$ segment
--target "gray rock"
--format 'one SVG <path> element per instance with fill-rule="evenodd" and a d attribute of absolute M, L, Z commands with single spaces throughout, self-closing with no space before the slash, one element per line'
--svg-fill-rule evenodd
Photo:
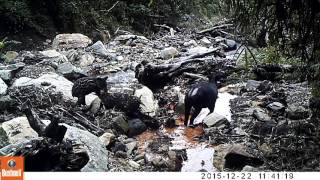
<path fill-rule="evenodd" d="M 264 82 L 263 80 L 259 86 L 258 85 L 258 90 L 264 93 L 272 90 L 273 89 L 273 85 L 270 81 L 266 80 L 264 80 Z"/>
<path fill-rule="evenodd" d="M 76 79 L 87 76 L 81 69 L 74 66 L 69 62 L 67 62 L 60 64 L 58 67 L 57 72 L 61 74 L 66 78 L 71 80 L 72 79 Z"/>
<path fill-rule="evenodd" d="M 20 71 L 16 74 L 16 78 L 24 77 L 33 78 L 39 78 L 41 76 L 50 72 L 54 73 L 55 71 L 55 69 L 49 65 L 37 64 L 35 65 L 31 65 L 27 66 Z"/>
<path fill-rule="evenodd" d="M 129 120 L 128 125 L 129 129 L 128 132 L 128 136 L 131 137 L 135 136 L 140 134 L 146 130 L 147 130 L 147 127 L 145 123 L 139 119 L 131 119 L 133 120 Z"/>
<path fill-rule="evenodd" d="M 64 140 L 72 142 L 73 149 L 74 148 L 78 148 L 79 150 L 79 147 L 87 152 L 89 156 L 89 160 L 87 164 L 80 170 L 83 172 L 104 172 L 108 171 L 108 152 L 106 149 L 104 144 L 100 141 L 98 137 L 89 132 L 64 124 L 67 128 L 67 131 L 65 135 Z"/>
<path fill-rule="evenodd" d="M 100 141 L 106 146 L 107 146 L 112 142 L 115 140 L 115 135 L 111 133 L 106 132 L 106 133 L 103 134 L 103 135 L 99 137 Z"/>
<path fill-rule="evenodd" d="M 18 58 L 16 57 L 20 54 L 14 51 L 7 51 L 5 55 L 6 57 L 6 61 L 9 62 L 10 62 L 16 58 Z"/>
<path fill-rule="evenodd" d="M 0 64 L 0 79 L 1 77 L 4 81 L 9 82 L 14 78 L 15 74 L 25 67 L 25 64 L 21 62 L 19 62 L 19 63 L 7 65 L 5 66 L 1 66 Z"/>
<path fill-rule="evenodd" d="M 62 93 L 64 100 L 70 100 L 74 99 L 71 92 L 73 84 L 73 83 L 68 80 L 65 78 L 54 73 L 47 73 L 49 74 L 45 74 L 40 77 L 36 79 L 29 78 L 25 77 L 21 77 L 21 78 L 15 80 L 12 86 L 13 87 L 20 87 L 25 86 L 34 85 L 43 89 L 47 89 L 51 88 L 52 89 L 56 92 Z M 46 86 L 43 85 L 47 84 L 46 85 Z"/>
<path fill-rule="evenodd" d="M 260 86 L 261 82 L 262 81 L 248 80 L 245 87 L 246 91 L 257 91 L 259 86 Z"/>
<path fill-rule="evenodd" d="M 154 99 L 154 97 L 153 93 L 148 87 L 144 86 L 142 88 L 138 89 L 135 90 L 134 96 L 138 97 L 140 99 L 141 103 L 140 105 L 141 111 L 144 114 L 152 117 L 156 115 L 157 110 L 159 109 L 158 103 L 159 102 Z"/>
<path fill-rule="evenodd" d="M 100 41 L 98 41 L 92 45 L 87 49 L 98 55 L 103 57 L 113 59 L 111 60 L 116 60 L 116 55 L 113 53 L 108 52 L 108 51 L 105 47 L 103 43 Z"/>
<path fill-rule="evenodd" d="M 160 56 L 161 58 L 166 60 L 167 59 L 173 58 L 177 56 L 179 53 L 179 52 L 176 48 L 172 47 L 167 47 L 169 48 L 166 48 L 162 50 L 161 49 Z"/>
<path fill-rule="evenodd" d="M 241 171 L 244 172 L 259 172 L 260 171 L 259 168 L 256 168 L 252 166 L 246 165 L 246 167 L 245 165 Z"/>
<path fill-rule="evenodd" d="M 99 111 L 102 104 L 102 102 L 100 98 L 98 96 L 94 95 L 92 95 L 96 97 L 91 101 L 90 105 L 89 102 L 86 100 L 86 104 L 88 103 L 90 107 L 90 112 L 92 112 L 94 114 L 98 113 L 98 111 Z M 87 99 L 87 96 L 86 97 Z"/>
<path fill-rule="evenodd" d="M 225 127 L 229 127 L 230 125 L 229 121 L 223 116 L 216 113 L 212 113 L 208 115 L 203 121 L 204 124 L 208 127 L 219 127 L 223 126 Z"/>
<path fill-rule="evenodd" d="M 228 51 L 232 50 L 236 50 L 237 49 L 237 45 L 235 41 L 234 40 L 226 39 L 224 42 L 226 46 L 224 49 L 224 50 Z"/>
<path fill-rule="evenodd" d="M 41 62 L 43 63 L 47 62 L 52 66 L 54 67 L 65 62 L 68 62 L 68 60 L 66 56 L 60 53 L 55 50 L 44 50 L 46 51 L 41 51 L 38 53 L 42 54 L 44 60 Z"/>
<path fill-rule="evenodd" d="M 219 171 L 223 171 L 226 168 L 236 171 L 237 170 L 241 170 L 247 165 L 257 166 L 261 166 L 264 162 L 258 158 L 247 152 L 247 147 L 241 144 L 223 144 L 215 147 L 215 155 L 213 161 L 214 167 L 216 167 Z"/>
<path fill-rule="evenodd" d="M 6 83 L 0 78 L 0 96 L 6 95 L 7 93 L 8 87 Z"/>
<path fill-rule="evenodd" d="M 210 40 L 208 38 L 204 37 L 200 40 L 200 44 L 207 47 L 211 45 L 212 44 Z"/>
<path fill-rule="evenodd" d="M 4 80 L 5 81 L 11 81 L 13 77 L 13 71 L 12 70 L 2 69 L 4 70 L 0 70 L 0 79 Z"/>
<path fill-rule="evenodd" d="M 275 111 L 279 111 L 284 109 L 286 107 L 284 105 L 279 102 L 273 102 L 269 104 L 268 105 L 267 107 L 272 110 Z"/>
<path fill-rule="evenodd" d="M 259 108 L 255 108 L 253 111 L 253 116 L 259 120 L 260 121 L 270 121 L 271 119 L 271 118 L 263 109 Z"/>
<path fill-rule="evenodd" d="M 138 169 L 140 166 L 138 163 L 132 160 L 128 160 L 130 161 L 128 162 L 130 166 L 136 169 Z"/>
<path fill-rule="evenodd" d="M 145 154 L 137 154 L 139 155 L 135 156 L 133 160 L 136 161 L 144 160 Z"/>
<path fill-rule="evenodd" d="M 20 143 L 21 142 L 32 139 L 33 138 L 38 137 L 38 135 L 30 126 L 28 121 L 26 117 L 18 117 L 8 121 L 2 123 L 2 127 L 8 137 L 9 142 L 12 144 Z"/>
<path fill-rule="evenodd" d="M 17 107 L 17 104 L 15 100 L 13 99 L 8 95 L 4 96 L 0 96 L 0 111 L 2 111 L 7 110 L 12 108 Z"/>
<path fill-rule="evenodd" d="M 149 40 L 147 38 L 143 36 L 132 35 L 128 34 L 130 35 L 121 35 L 116 37 L 115 40 L 115 41 L 119 41 L 121 42 L 130 40 L 135 39 L 139 39 L 147 41 Z"/>
<path fill-rule="evenodd" d="M 293 105 L 289 105 L 287 109 L 286 108 L 286 113 L 288 118 L 294 120 L 305 119 L 309 117 L 309 113 L 307 109 L 302 106 Z"/>
<path fill-rule="evenodd" d="M 59 34 L 55 37 L 53 41 L 52 46 L 55 49 L 69 49 L 80 48 L 84 48 L 88 46 L 88 45 L 92 43 L 91 39 L 86 36 L 82 34 L 76 33 L 72 33 L 74 34 Z"/>
<path fill-rule="evenodd" d="M 116 117 L 112 120 L 113 124 L 112 122 L 114 128 L 119 132 L 125 134 L 127 134 L 129 131 L 129 125 L 125 117 L 126 116 L 121 115 L 121 116 Z"/>
<path fill-rule="evenodd" d="M 127 148 L 127 155 L 130 156 L 132 154 L 133 150 L 137 148 L 137 142 L 135 141 L 133 142 L 129 142 L 131 143 L 126 144 Z"/>

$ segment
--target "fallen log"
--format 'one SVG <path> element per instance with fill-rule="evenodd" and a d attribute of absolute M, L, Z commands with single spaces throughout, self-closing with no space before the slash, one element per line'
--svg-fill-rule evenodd
<path fill-rule="evenodd" d="M 58 115 L 55 115 L 49 114 L 50 118 L 51 116 L 51 121 L 49 125 L 47 126 L 40 120 L 38 116 L 35 116 L 33 111 L 29 100 L 27 100 L 21 107 L 21 109 L 26 116 L 30 125 L 32 129 L 36 131 L 40 137 L 46 137 L 51 138 L 57 141 L 57 142 L 61 142 L 64 137 L 65 133 L 66 133 L 67 129 L 65 126 L 59 125 L 59 119 L 62 118 Z"/>
<path fill-rule="evenodd" d="M 190 71 L 195 70 L 195 67 L 186 66 L 193 63 L 198 63 L 207 62 L 208 60 L 212 61 L 213 58 L 207 59 L 200 59 L 212 54 L 221 56 L 220 52 L 221 48 L 217 47 L 201 53 L 197 53 L 184 57 L 173 59 L 172 63 L 167 63 L 158 65 L 150 63 L 146 61 L 141 62 L 140 64 L 136 66 L 135 72 L 135 76 L 141 84 L 145 85 L 153 90 L 160 88 L 164 86 L 168 83 L 173 80 L 173 78 L 182 74 Z"/>

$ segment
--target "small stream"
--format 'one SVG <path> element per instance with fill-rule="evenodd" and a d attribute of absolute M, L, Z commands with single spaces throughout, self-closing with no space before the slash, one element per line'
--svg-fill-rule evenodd
<path fill-rule="evenodd" d="M 204 134 L 202 123 L 203 118 L 209 114 L 209 110 L 206 108 L 201 111 L 201 112 L 195 120 L 195 124 L 200 124 L 194 128 L 186 128 L 181 120 L 176 120 L 179 126 L 174 128 L 161 128 L 156 132 L 152 132 L 148 131 L 144 133 L 138 137 L 140 146 L 146 146 L 139 149 L 145 149 L 147 144 L 146 140 L 150 140 L 159 137 L 160 134 L 167 136 L 172 139 L 171 141 L 172 145 L 168 148 L 171 150 L 179 150 L 186 149 L 187 156 L 187 160 L 183 162 L 181 170 L 183 172 L 193 172 L 204 171 L 213 172 L 218 170 L 213 166 L 214 148 L 206 143 L 201 143 L 196 140 L 196 138 Z M 228 88 L 224 88 L 219 91 L 219 96 L 216 103 L 215 113 L 225 116 L 231 122 L 230 100 L 236 97 L 227 92 Z"/>

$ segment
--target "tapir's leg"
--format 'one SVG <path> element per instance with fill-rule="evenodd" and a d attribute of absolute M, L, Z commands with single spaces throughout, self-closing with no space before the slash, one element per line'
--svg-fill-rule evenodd
<path fill-rule="evenodd" d="M 196 110 L 195 108 L 194 114 L 193 112 L 192 116 L 190 120 L 190 124 L 188 125 L 193 126 L 193 122 L 196 117 L 198 116 L 201 111 L 201 108 L 197 108 Z"/>
<path fill-rule="evenodd" d="M 190 114 L 191 108 L 192 107 L 188 101 L 186 99 L 185 102 L 185 116 L 184 125 L 187 126 L 188 124 L 188 122 Z"/>
<path fill-rule="evenodd" d="M 86 105 L 85 102 L 85 96 L 81 96 L 79 97 L 78 98 L 78 103 L 82 105 Z"/>
<path fill-rule="evenodd" d="M 215 108 L 215 104 L 214 104 L 209 107 L 210 113 L 213 113 Z"/>

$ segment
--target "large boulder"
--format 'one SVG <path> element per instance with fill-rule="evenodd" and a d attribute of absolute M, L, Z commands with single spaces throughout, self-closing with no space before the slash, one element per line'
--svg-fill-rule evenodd
<path fill-rule="evenodd" d="M 21 77 L 21 78 L 15 80 L 12 86 L 12 88 L 17 87 L 21 87 L 25 86 L 34 85 L 43 89 L 54 89 L 55 93 L 56 92 L 62 93 L 64 99 L 67 100 L 72 100 L 73 98 L 71 91 L 72 89 L 73 83 L 68 80 L 65 78 L 54 73 L 47 73 L 49 74 L 45 74 L 40 77 L 36 79 L 29 78 L 25 77 Z"/>
<path fill-rule="evenodd" d="M 108 171 L 108 152 L 103 142 L 96 136 L 89 132 L 64 124 L 64 126 L 68 128 L 67 129 L 64 139 L 65 141 L 69 141 L 72 142 L 72 145 L 74 149 L 78 149 L 80 148 L 84 150 L 88 153 L 89 159 L 88 163 L 80 170 L 83 172 L 104 172 Z"/>
<path fill-rule="evenodd" d="M 88 45 L 92 43 L 92 40 L 88 37 L 82 34 L 76 33 L 72 33 L 74 34 L 59 34 L 55 37 L 53 41 L 52 46 L 55 49 L 69 49 L 80 48 L 84 48 L 88 46 Z"/>
<path fill-rule="evenodd" d="M 148 87 L 144 86 L 142 88 L 138 89 L 135 90 L 134 96 L 135 96 L 140 99 L 141 103 L 140 105 L 141 111 L 144 114 L 153 117 L 155 116 L 157 111 L 159 107 L 158 105 L 158 101 L 154 99 L 154 97 L 153 93 Z"/>
<path fill-rule="evenodd" d="M 5 132 L 8 137 L 9 142 L 12 144 L 14 144 L 19 143 L 24 141 L 29 140 L 35 137 L 38 137 L 38 135 L 30 126 L 28 121 L 26 117 L 18 117 L 8 121 L 2 123 L 2 128 Z"/>

